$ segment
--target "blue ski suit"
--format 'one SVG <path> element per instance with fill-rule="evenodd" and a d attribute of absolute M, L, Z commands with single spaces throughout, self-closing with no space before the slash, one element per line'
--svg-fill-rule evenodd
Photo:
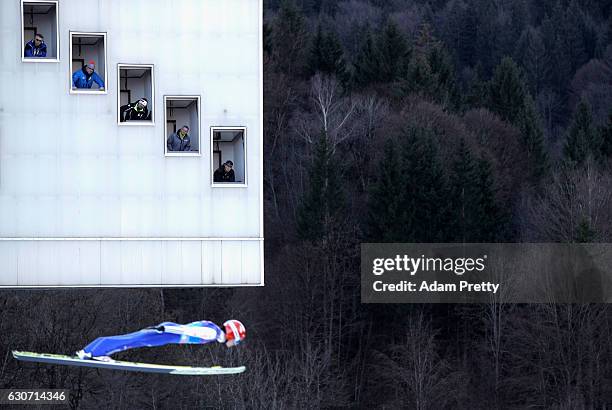
<path fill-rule="evenodd" d="M 171 322 L 163 322 L 156 326 L 151 327 L 135 332 L 123 335 L 99 337 L 82 349 L 94 357 L 111 355 L 115 353 L 134 348 L 162 346 L 168 344 L 204 344 L 217 341 L 221 343 L 225 342 L 225 333 L 215 324 L 209 321 L 198 321 L 183 325 L 178 324 Z"/>
<path fill-rule="evenodd" d="M 96 82 L 100 88 L 104 88 L 105 86 L 104 82 L 100 76 L 94 71 L 90 77 L 84 71 L 84 69 L 81 69 L 73 73 L 72 78 L 73 86 L 77 88 L 88 88 L 88 89 L 92 88 L 93 82 Z"/>

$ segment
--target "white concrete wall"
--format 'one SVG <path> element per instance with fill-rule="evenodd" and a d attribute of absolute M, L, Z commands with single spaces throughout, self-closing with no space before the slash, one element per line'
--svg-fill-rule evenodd
<path fill-rule="evenodd" d="M 0 260 L 2 284 L 73 284 L 93 285 L 165 284 L 169 277 L 158 275 L 153 252 L 133 248 L 133 238 L 152 238 L 168 249 L 180 246 L 182 254 L 191 262 L 208 258 L 225 261 L 219 274 L 203 268 L 200 281 L 185 276 L 184 284 L 231 283 L 252 283 L 263 268 L 250 260 L 241 263 L 240 275 L 236 274 L 241 251 L 256 256 L 263 245 L 261 157 L 261 3 L 254 0 L 62 0 L 59 8 L 61 59 L 60 63 L 22 63 L 19 1 L 0 1 L 0 247 L 5 263 Z M 155 126 L 119 127 L 116 122 L 117 68 L 117 63 L 155 64 L 155 111 L 163 114 L 163 95 L 201 95 L 201 129 L 208 130 L 211 125 L 244 125 L 248 126 L 249 187 L 233 189 L 210 188 L 210 138 L 202 138 L 201 157 L 165 157 L 164 150 L 166 135 L 164 120 L 158 115 Z M 69 94 L 71 68 L 68 31 L 107 32 L 107 95 Z M 68 269 L 54 262 L 59 248 L 69 259 L 90 260 L 101 272 L 98 280 L 82 265 Z M 100 238 L 82 245 L 76 238 Z M 247 245 L 227 238 L 248 238 Z M 132 251 L 145 255 L 136 263 Z M 17 240 L 43 237 L 51 241 Z M 104 266 L 121 266 L 121 277 L 116 269 Z M 104 252 L 103 257 L 96 257 L 96 251 Z"/>
<path fill-rule="evenodd" d="M 260 241 L 179 241 L 165 240 L 117 241 L 82 240 L 78 241 L 22 241 L 14 242 L 0 241 L 0 259 L 2 263 L 0 278 L 0 286 L 147 286 L 174 285 L 190 286 L 213 285 L 259 285 L 261 280 Z"/>

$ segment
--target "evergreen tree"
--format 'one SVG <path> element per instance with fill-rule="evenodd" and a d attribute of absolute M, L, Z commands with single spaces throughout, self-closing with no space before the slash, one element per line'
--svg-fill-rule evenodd
<path fill-rule="evenodd" d="M 497 68 L 489 85 L 488 106 L 504 120 L 517 127 L 521 134 L 521 143 L 529 161 L 532 182 L 536 182 L 548 172 L 548 161 L 544 139 L 544 134 L 534 102 L 527 90 L 526 84 L 518 67 L 511 58 L 504 58 Z"/>
<path fill-rule="evenodd" d="M 360 48 L 354 61 L 353 82 L 357 87 L 366 87 L 371 84 L 376 83 L 380 69 L 378 57 L 375 45 L 374 38 L 370 29 L 366 26 L 363 36 Z"/>
<path fill-rule="evenodd" d="M 488 104 L 489 83 L 483 79 L 480 65 L 476 65 L 472 71 L 472 75 L 467 86 L 468 91 L 464 98 L 466 106 L 474 108 L 478 108 L 489 105 Z"/>
<path fill-rule="evenodd" d="M 601 147 L 601 152 L 603 157 L 608 159 L 612 157 L 612 111 L 611 111 L 608 118 L 608 122 L 606 126 L 602 127 L 600 131 Z"/>
<path fill-rule="evenodd" d="M 320 72 L 334 75 L 343 81 L 346 80 L 346 67 L 343 50 L 339 40 L 335 32 L 324 32 L 319 24 L 312 45 L 308 65 L 308 70 L 310 75 Z"/>
<path fill-rule="evenodd" d="M 477 196 L 476 183 L 478 176 L 475 161 L 463 137 L 459 144 L 452 167 L 450 201 L 452 205 L 453 221 L 453 239 L 462 242 L 470 242 L 477 241 L 473 232 L 474 228 L 479 221 L 474 214 Z"/>
<path fill-rule="evenodd" d="M 476 206 L 478 220 L 477 224 L 478 230 L 478 241 L 483 242 L 493 242 L 507 239 L 509 220 L 509 214 L 498 205 L 495 195 L 493 176 L 490 163 L 486 159 L 482 158 L 478 162 L 478 177 L 476 189 L 478 192 L 478 198 Z"/>
<path fill-rule="evenodd" d="M 533 24 L 537 25 L 539 23 L 548 15 L 553 8 L 558 1 L 559 0 L 539 0 L 534 2 L 530 2 L 530 9 L 533 16 Z"/>
<path fill-rule="evenodd" d="M 578 243 L 592 243 L 596 238 L 596 232 L 592 226 L 588 218 L 582 217 L 579 224 L 576 228 L 576 231 L 574 237 L 574 241 Z"/>
<path fill-rule="evenodd" d="M 406 223 L 406 236 L 410 241 L 419 242 L 443 242 L 449 239 L 450 220 L 448 200 L 448 183 L 439 157 L 437 145 L 431 132 L 421 128 L 411 128 L 404 139 L 402 166 L 405 183 L 403 199 L 403 205 L 407 212 Z"/>
<path fill-rule="evenodd" d="M 584 16 L 576 0 L 572 0 L 566 11 L 562 22 L 561 31 L 564 42 L 565 49 L 571 65 L 571 72 L 573 73 L 581 66 L 588 61 L 588 56 L 585 47 L 586 42 L 584 37 L 585 25 Z"/>
<path fill-rule="evenodd" d="M 393 82 L 399 79 L 405 69 L 408 56 L 408 46 L 402 34 L 398 29 L 395 23 L 389 20 L 377 38 L 376 47 L 379 60 L 379 64 L 378 81 L 384 83 Z"/>
<path fill-rule="evenodd" d="M 500 58 L 504 54 L 503 45 L 503 31 L 502 27 L 498 25 L 498 10 L 494 2 L 487 0 L 469 0 L 470 12 L 476 16 L 476 25 L 477 34 L 475 40 L 475 44 L 476 54 L 485 74 L 489 77 Z"/>
<path fill-rule="evenodd" d="M 325 14 L 332 16 L 336 13 L 338 0 L 301 0 L 302 7 L 304 11 L 310 14 L 318 15 Z"/>
<path fill-rule="evenodd" d="M 524 0 L 507 0 L 504 4 L 507 9 L 503 12 L 508 17 L 498 20 L 495 25 L 497 26 L 498 33 L 498 52 L 502 55 L 513 55 L 516 47 L 516 44 L 527 25 L 529 17 L 527 8 Z"/>
<path fill-rule="evenodd" d="M 523 32 L 516 46 L 515 55 L 518 61 L 523 68 L 526 75 L 529 87 L 533 95 L 537 95 L 544 87 L 547 81 L 550 71 L 550 64 L 546 50 L 541 36 L 538 30 L 528 26 Z"/>
<path fill-rule="evenodd" d="M 341 222 L 341 212 L 344 208 L 345 202 L 341 187 L 337 165 L 333 160 L 333 153 L 329 143 L 327 135 L 323 133 L 316 144 L 314 150 L 314 157 L 309 172 L 308 188 L 304 194 L 298 208 L 297 221 L 297 231 L 300 238 L 305 240 L 316 241 L 325 239 L 329 234 Z"/>
<path fill-rule="evenodd" d="M 325 36 L 322 29 L 321 24 L 319 24 L 315 35 L 312 40 L 312 44 L 308 62 L 308 70 L 310 75 L 312 75 L 318 71 L 321 71 L 320 67 L 326 65 L 325 61 L 327 56 L 324 54 L 325 44 Z"/>
<path fill-rule="evenodd" d="M 436 91 L 435 100 L 445 106 L 451 107 L 455 109 L 459 109 L 461 102 L 461 97 L 455 79 L 455 69 L 451 61 L 450 56 L 441 43 L 437 42 L 430 51 L 428 57 L 428 61 L 433 73 L 436 78 Z"/>
<path fill-rule="evenodd" d="M 412 93 L 417 93 L 428 96 L 445 106 L 453 108 L 459 108 L 460 102 L 460 96 L 455 81 L 454 68 L 450 60 L 450 57 L 440 42 L 434 38 L 428 25 L 424 24 L 421 28 L 419 35 L 416 40 L 415 49 L 410 60 L 405 78 L 401 86 L 402 90 L 405 94 Z"/>
<path fill-rule="evenodd" d="M 558 3 L 553 10 L 553 15 L 544 19 L 540 28 L 542 39 L 546 53 L 546 58 L 550 63 L 551 70 L 548 78 L 547 85 L 560 96 L 564 102 L 567 95 L 567 88 L 573 72 L 570 60 L 565 49 L 562 30 L 562 24 L 564 24 L 562 7 Z"/>
<path fill-rule="evenodd" d="M 308 42 L 308 35 L 306 28 L 303 14 L 297 7 L 293 0 L 282 0 L 280 7 L 279 13 L 274 22 L 271 33 L 271 40 L 273 48 L 274 59 L 279 68 L 283 73 L 291 75 L 302 75 L 304 71 L 306 63 L 306 45 Z"/>
<path fill-rule="evenodd" d="M 429 28 L 426 24 L 422 27 L 416 40 L 414 50 L 407 68 L 407 74 L 405 80 L 402 84 L 402 89 L 405 94 L 414 93 L 418 93 L 423 95 L 432 96 L 435 92 L 437 80 L 430 64 L 428 56 L 431 47 L 434 40 Z"/>
<path fill-rule="evenodd" d="M 606 35 L 608 39 L 612 39 L 612 13 L 610 13 L 610 14 L 607 21 L 607 26 Z"/>
<path fill-rule="evenodd" d="M 434 36 L 432 32 L 430 24 L 422 24 L 419 28 L 419 30 L 415 40 L 415 44 L 414 46 L 416 55 L 417 54 L 427 55 L 430 51 L 430 50 L 440 43 L 438 41 Z"/>
<path fill-rule="evenodd" d="M 576 166 L 581 165 L 590 155 L 598 159 L 601 148 L 601 144 L 594 126 L 590 106 L 586 99 L 582 99 L 578 106 L 567 134 L 567 139 L 564 148 L 564 153 L 565 159 L 569 165 Z"/>
<path fill-rule="evenodd" d="M 263 23 L 262 31 L 263 33 L 263 48 L 264 52 L 269 53 L 271 53 L 273 48 L 272 43 L 272 29 L 269 24 L 265 23 Z"/>
<path fill-rule="evenodd" d="M 422 95 L 431 96 L 435 95 L 436 85 L 436 78 L 433 72 L 426 55 L 419 53 L 415 53 L 408 66 L 406 78 L 402 83 L 402 90 L 404 94 L 417 93 Z"/>
<path fill-rule="evenodd" d="M 518 119 L 518 127 L 521 133 L 523 146 L 526 148 L 528 162 L 532 172 L 532 178 L 534 182 L 549 173 L 549 162 L 544 139 L 544 135 L 537 110 L 531 96 L 527 95 L 522 109 Z"/>
<path fill-rule="evenodd" d="M 504 120 L 514 124 L 516 123 L 523 109 L 525 99 L 527 94 L 523 80 L 519 68 L 511 58 L 505 57 L 495 70 L 489 89 L 489 108 Z"/>
<path fill-rule="evenodd" d="M 383 160 L 376 172 L 378 178 L 370 194 L 368 202 L 368 239 L 373 242 L 401 242 L 407 239 L 405 229 L 405 219 L 407 210 L 403 206 L 404 182 L 397 147 L 393 140 L 389 139 L 385 143 Z"/>
<path fill-rule="evenodd" d="M 455 154 L 455 158 L 452 167 L 450 201 L 452 205 L 452 238 L 457 241 L 466 243 L 473 242 L 491 242 L 504 238 L 508 221 L 497 202 L 491 168 L 489 162 L 484 159 L 475 160 L 463 138 Z"/>
<path fill-rule="evenodd" d="M 442 37 L 444 41 L 453 52 L 459 65 L 466 66 L 474 66 L 476 63 L 477 50 L 475 49 L 477 32 L 477 25 L 476 16 L 467 6 L 464 1 L 451 1 L 446 8 L 445 17 L 442 25 Z"/>
<path fill-rule="evenodd" d="M 515 43 L 527 26 L 529 21 L 529 12 L 527 7 L 526 0 L 511 0 L 509 5 L 510 11 L 510 35 L 511 42 L 510 47 Z"/>
<path fill-rule="evenodd" d="M 602 40 L 602 35 L 600 35 L 600 29 L 598 24 L 589 16 L 584 16 L 583 31 L 582 35 L 584 44 L 584 48 L 586 55 L 586 62 L 594 58 L 599 58 L 603 55 L 606 46 Z"/>

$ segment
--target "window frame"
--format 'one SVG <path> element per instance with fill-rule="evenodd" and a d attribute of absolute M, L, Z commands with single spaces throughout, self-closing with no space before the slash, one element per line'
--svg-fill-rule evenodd
<path fill-rule="evenodd" d="M 108 76 L 109 69 L 107 57 L 108 51 L 107 32 L 95 32 L 73 31 L 69 31 L 69 48 L 70 64 L 68 64 L 69 74 L 69 94 L 82 94 L 103 95 L 107 95 L 109 87 Z M 104 64 L 105 70 L 103 80 L 105 84 L 105 89 L 102 91 L 87 89 L 72 89 L 72 61 L 73 57 L 72 53 L 73 43 L 73 36 L 88 37 L 103 37 L 104 49 Z"/>
<path fill-rule="evenodd" d="M 163 131 L 163 135 L 164 157 L 202 157 L 202 133 L 201 100 L 201 95 L 163 95 L 163 110 L 164 126 L 162 127 Z M 197 114 L 198 118 L 197 122 L 198 128 L 198 151 L 179 152 L 169 151 L 167 149 L 167 143 L 168 135 L 166 135 L 167 129 L 167 100 L 197 100 Z"/>
<path fill-rule="evenodd" d="M 21 40 L 21 44 L 19 50 L 21 57 L 21 61 L 25 63 L 56 63 L 60 62 L 60 41 L 59 18 L 59 0 L 20 0 L 20 10 L 21 32 L 20 36 Z M 56 34 L 56 58 L 46 58 L 24 57 L 24 48 L 26 43 L 24 33 L 25 24 L 24 17 L 24 7 L 26 3 L 51 4 L 55 5 L 56 20 L 55 18 Z"/>
<path fill-rule="evenodd" d="M 244 188 L 248 187 L 248 177 L 247 166 L 248 162 L 247 145 L 247 126 L 210 126 L 210 133 L 209 141 L 210 149 L 210 184 L 211 188 Z M 244 182 L 232 182 L 224 183 L 214 182 L 214 173 L 216 169 L 213 163 L 214 159 L 214 143 L 213 139 L 215 130 L 238 130 L 243 132 L 244 148 Z M 221 157 L 222 162 L 223 164 L 223 159 Z"/>
<path fill-rule="evenodd" d="M 121 126 L 155 126 L 155 117 L 156 113 L 155 104 L 155 85 L 154 64 L 139 64 L 117 63 L 117 124 Z M 139 121 L 130 121 L 122 122 L 120 121 L 121 93 L 121 70 L 124 69 L 143 69 L 141 68 L 150 69 L 151 75 L 151 101 L 148 102 L 153 111 L 151 116 L 151 120 Z"/>

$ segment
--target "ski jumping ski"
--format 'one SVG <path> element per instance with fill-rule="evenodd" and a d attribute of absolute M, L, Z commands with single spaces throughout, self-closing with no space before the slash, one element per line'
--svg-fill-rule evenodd
<path fill-rule="evenodd" d="M 236 374 L 244 372 L 247 369 L 243 366 L 237 367 L 223 367 L 219 366 L 207 367 L 175 366 L 111 360 L 109 361 L 102 361 L 87 359 L 81 359 L 72 356 L 43 353 L 12 351 L 15 360 L 44 363 L 59 365 L 81 366 L 86 367 L 152 373 L 160 373 L 176 375 L 193 375 L 198 376 Z"/>

